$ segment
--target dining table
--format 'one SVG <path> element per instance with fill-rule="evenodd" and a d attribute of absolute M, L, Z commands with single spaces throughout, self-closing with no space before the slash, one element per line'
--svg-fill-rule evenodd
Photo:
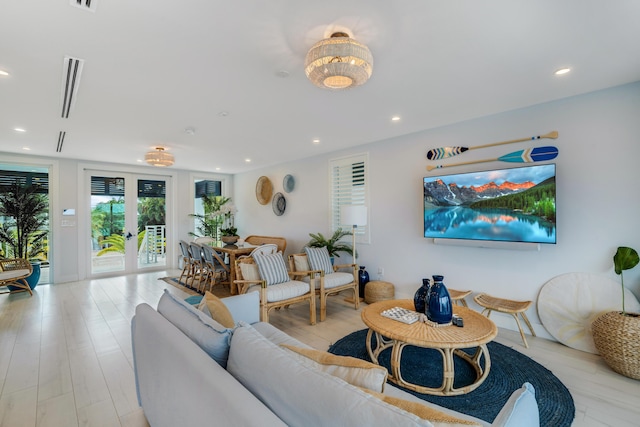
<path fill-rule="evenodd" d="M 238 294 L 238 289 L 235 283 L 236 276 L 235 267 L 235 262 L 238 256 L 248 255 L 258 246 L 245 243 L 241 245 L 230 244 L 232 245 L 217 245 L 213 247 L 217 250 L 215 251 L 221 252 L 228 256 L 229 262 L 229 276 L 230 293 L 234 295 Z"/>

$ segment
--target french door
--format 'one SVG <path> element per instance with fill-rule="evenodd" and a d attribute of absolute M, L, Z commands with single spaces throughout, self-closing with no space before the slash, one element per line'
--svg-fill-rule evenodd
<path fill-rule="evenodd" d="M 167 228 L 167 190 L 170 177 L 90 170 L 85 173 L 89 191 L 88 198 L 90 202 L 90 252 L 88 271 L 91 276 L 97 276 L 121 273 L 125 274 L 152 269 L 166 269 L 168 253 Z"/>

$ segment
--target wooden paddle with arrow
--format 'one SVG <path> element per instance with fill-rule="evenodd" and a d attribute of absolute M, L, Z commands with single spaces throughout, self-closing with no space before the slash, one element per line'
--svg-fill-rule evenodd
<path fill-rule="evenodd" d="M 469 147 L 459 146 L 454 146 L 435 148 L 428 151 L 426 157 L 430 160 L 437 160 L 458 155 L 470 150 L 490 147 L 514 143 L 548 138 L 549 139 L 555 139 L 559 136 L 557 131 L 553 131 L 546 134 L 542 135 L 523 138 L 506 141 L 487 144 Z"/>
<path fill-rule="evenodd" d="M 517 163 L 527 163 L 548 161 L 556 158 L 558 154 L 558 148 L 553 146 L 544 146 L 515 151 L 504 155 L 498 158 L 479 160 L 434 166 L 428 165 L 426 170 L 430 171 L 434 169 L 438 169 L 448 167 L 479 163 L 495 161 L 499 161 Z"/>

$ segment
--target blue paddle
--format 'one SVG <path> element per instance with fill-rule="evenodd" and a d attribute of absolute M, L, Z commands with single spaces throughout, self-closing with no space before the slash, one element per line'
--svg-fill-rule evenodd
<path fill-rule="evenodd" d="M 499 161 L 517 163 L 522 163 L 541 162 L 551 160 L 556 158 L 558 154 L 558 150 L 557 147 L 551 146 L 543 146 L 516 151 L 509 153 L 498 158 L 479 160 L 434 166 L 428 165 L 426 170 L 430 171 L 434 169 L 471 164 L 495 161 Z"/>

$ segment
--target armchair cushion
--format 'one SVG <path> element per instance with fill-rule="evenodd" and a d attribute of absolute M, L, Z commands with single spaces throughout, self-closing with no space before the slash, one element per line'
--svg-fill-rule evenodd
<path fill-rule="evenodd" d="M 281 252 L 270 254 L 263 254 L 257 253 L 253 257 L 257 265 L 262 279 L 265 280 L 268 286 L 288 282 L 290 279 L 286 265 Z"/>
<path fill-rule="evenodd" d="M 312 247 L 304 247 L 306 255 L 307 253 L 308 260 L 310 265 L 313 270 L 320 270 L 325 272 L 325 274 L 330 274 L 334 272 L 333 268 L 327 248 L 325 247 L 316 248 Z"/>
<path fill-rule="evenodd" d="M 384 389 L 388 374 L 387 369 L 382 366 L 356 358 L 347 356 L 340 356 L 318 350 L 298 347 L 286 344 L 279 344 L 283 347 L 291 351 L 295 358 L 304 364 L 314 369 L 320 370 L 329 374 L 336 376 L 353 385 L 381 393 Z"/>
<path fill-rule="evenodd" d="M 309 292 L 310 288 L 310 284 L 300 281 L 293 280 L 283 283 L 279 283 L 275 285 L 267 286 L 266 293 L 267 291 L 267 302 L 276 302 L 297 297 L 305 294 Z M 249 288 L 247 292 L 256 292 L 260 290 L 260 285 L 254 285 Z"/>
<path fill-rule="evenodd" d="M 305 255 L 293 255 L 294 265 L 295 271 L 307 271 L 311 270 L 311 268 L 308 261 L 308 257 Z"/>
<path fill-rule="evenodd" d="M 257 264 L 251 263 L 241 263 L 240 266 L 241 271 L 243 280 L 250 281 L 257 281 L 261 280 L 260 273 Z"/>
<path fill-rule="evenodd" d="M 349 273 L 343 272 L 336 272 L 329 274 L 325 275 L 324 282 L 324 289 L 331 289 L 340 286 L 345 285 L 354 281 L 354 275 Z M 316 288 L 319 288 L 319 281 L 316 281 Z"/>

